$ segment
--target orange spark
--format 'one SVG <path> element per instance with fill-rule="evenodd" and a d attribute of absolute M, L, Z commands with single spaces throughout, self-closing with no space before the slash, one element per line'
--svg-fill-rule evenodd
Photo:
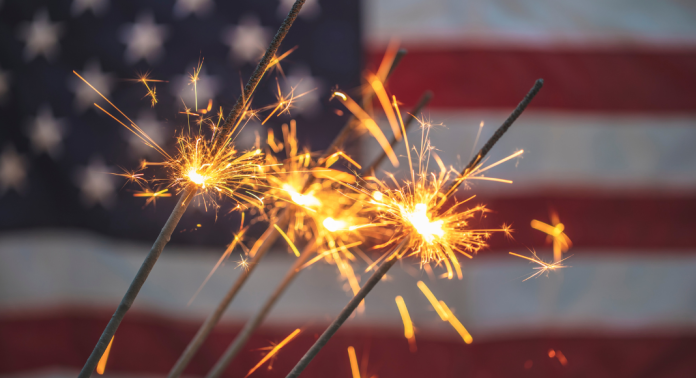
<path fill-rule="evenodd" d="M 459 334 L 462 338 L 466 344 L 470 344 L 474 341 L 471 335 L 456 317 L 449 308 L 444 301 L 439 301 L 440 304 L 447 316 L 447 320 Z"/>
<path fill-rule="evenodd" d="M 276 354 L 277 354 L 279 350 L 291 341 L 294 337 L 298 335 L 301 331 L 299 328 L 292 332 L 292 333 L 279 343 L 271 348 L 271 350 L 261 359 L 259 363 L 250 370 L 245 377 L 245 378 L 252 374 L 255 371 L 262 365 L 270 359 Z"/>
<path fill-rule="evenodd" d="M 114 337 L 113 335 L 111 340 L 99 361 L 97 366 L 96 371 L 99 375 L 103 375 L 110 352 L 115 335 Z"/>
<path fill-rule="evenodd" d="M 548 275 L 548 272 L 558 269 L 566 268 L 569 267 L 561 263 L 566 260 L 571 256 L 566 257 L 566 258 L 553 263 L 547 263 L 543 261 L 532 251 L 532 258 L 521 255 L 511 252 L 509 254 L 528 260 L 541 266 L 533 268 L 539 271 L 533 274 L 526 278 L 523 282 L 537 276 L 539 276 L 545 273 Z"/>
<path fill-rule="evenodd" d="M 199 80 L 199 76 L 201 71 L 204 58 L 201 58 L 198 63 L 198 66 L 193 68 L 193 74 L 189 74 L 190 80 L 189 86 L 192 83 L 194 87 L 195 111 L 198 111 L 197 100 L 197 83 Z"/>
<path fill-rule="evenodd" d="M 387 154 L 387 155 L 394 167 L 399 167 L 399 162 L 391 146 L 391 144 L 387 139 L 377 124 L 355 101 L 344 93 L 340 92 L 334 92 L 332 97 L 338 97 L 342 99 L 345 106 L 361 123 L 373 136 Z"/>
<path fill-rule="evenodd" d="M 558 216 L 555 212 L 552 212 L 551 217 L 552 221 L 552 225 L 536 220 L 531 220 L 531 227 L 547 234 L 547 241 L 553 241 L 554 262 L 560 262 L 562 255 L 562 253 L 567 252 L 572 245 L 571 241 L 565 233 L 565 225 L 559 221 Z"/>
<path fill-rule="evenodd" d="M 441 304 L 423 281 L 417 281 L 417 285 L 426 297 L 432 306 L 443 321 L 448 321 L 448 316 Z"/>
<path fill-rule="evenodd" d="M 273 224 L 276 229 L 286 241 L 291 248 L 297 258 L 300 256 L 300 253 L 295 245 L 290 239 L 287 235 L 276 223 Z"/>
<path fill-rule="evenodd" d="M 361 378 L 358 365 L 357 358 L 355 350 L 353 346 L 349 346 L 347 349 L 349 357 L 352 374 L 352 378 Z"/>
<path fill-rule="evenodd" d="M 407 339 L 409 343 L 409 347 L 411 352 L 416 352 L 417 348 L 416 348 L 414 328 L 406 306 L 405 302 L 401 296 L 397 296 L 395 299 L 398 308 L 404 325 L 404 335 Z"/>
<path fill-rule="evenodd" d="M 171 193 L 167 193 L 168 189 L 165 189 L 157 191 L 151 191 L 147 189 L 141 192 L 137 192 L 132 195 L 135 197 L 150 197 L 146 201 L 145 206 L 149 205 L 151 203 L 155 203 L 155 202 L 157 198 L 166 197 L 171 197 L 172 195 Z"/>

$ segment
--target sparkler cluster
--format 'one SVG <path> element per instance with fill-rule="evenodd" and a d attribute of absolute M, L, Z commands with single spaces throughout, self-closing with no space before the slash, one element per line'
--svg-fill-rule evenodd
<path fill-rule="evenodd" d="M 446 278 L 463 278 L 460 256 L 470 257 L 485 248 L 492 233 L 510 234 L 511 228 L 503 224 L 500 228 L 476 228 L 476 219 L 488 211 L 484 204 L 473 204 L 475 196 L 460 201 L 454 197 L 457 188 L 467 180 L 512 181 L 484 176 L 489 169 L 521 155 L 520 151 L 484 167 L 486 154 L 492 145 L 490 141 L 462 172 L 446 166 L 435 152 L 429 137 L 432 125 L 417 115 L 409 115 L 421 125 L 419 144 L 409 144 L 406 126 L 396 96 L 389 97 L 385 83 L 397 57 L 396 48 L 390 48 L 377 72 L 367 74 L 363 97 L 368 99 L 373 94 L 393 135 L 391 144 L 378 124 L 370 107 L 361 106 L 344 92 L 336 91 L 332 94 L 355 118 L 338 137 L 339 143 L 322 155 L 300 147 L 296 135 L 297 124 L 294 120 L 282 126 L 282 138 L 277 138 L 270 128 L 262 145 L 259 137 L 254 148 L 242 152 L 234 146 L 235 139 L 250 120 L 257 119 L 264 124 L 273 116 L 291 112 L 293 104 L 306 93 L 282 92 L 278 83 L 277 102 L 254 110 L 250 106 L 253 92 L 264 72 L 274 68 L 282 75 L 281 62 L 293 49 L 279 56 L 274 55 L 280 42 L 275 40 L 229 117 L 225 119 L 221 108 L 217 116 L 211 115 L 212 99 L 205 108 L 198 106 L 197 82 L 203 63 L 202 58 L 189 76 L 195 99 L 193 110 L 184 105 L 187 124 L 176 136 L 176 152 L 170 155 L 125 114 L 77 73 L 78 77 L 103 97 L 111 108 L 96 106 L 160 154 L 162 162 L 144 161 L 137 170 L 114 173 L 141 187 L 135 197 L 147 197 L 147 204 L 161 197 L 171 197 L 170 189 L 187 197 L 195 193 L 207 207 L 217 211 L 225 198 L 234 201 L 233 209 L 256 217 L 252 222 L 270 222 L 265 236 L 277 231 L 301 264 L 290 273 L 284 284 L 288 284 L 298 271 L 320 261 L 335 265 L 355 297 L 318 343 L 319 350 L 354 309 L 364 309 L 364 297 L 396 261 L 411 256 L 417 258 L 422 268 L 442 267 Z M 340 148 L 340 141 L 349 133 L 367 132 L 377 141 L 397 172 L 380 179 L 371 170 L 361 175 L 362 166 Z M 218 312 L 204 326 L 169 376 L 179 376 L 241 285 L 242 280 Z M 443 320 L 449 322 L 468 344 L 473 338 L 443 301 L 438 301 L 424 283 L 419 281 L 418 285 Z M 263 255 L 254 256 L 265 242 L 260 239 L 251 250 L 244 243 L 245 229 L 243 220 L 239 231 L 211 273 L 238 245 L 255 261 Z M 536 224 L 536 228 L 548 233 L 554 239 L 554 250 L 564 251 L 571 246 L 561 223 L 555 220 L 554 225 Z M 403 298 L 398 296 L 396 302 L 404 324 L 404 333 L 412 350 L 416 349 L 414 328 Z M 354 266 L 360 258 L 375 273 L 362 288 Z M 246 375 L 251 374 L 302 331 L 298 329 L 277 345 Z M 156 90 L 147 74 L 137 80 L 145 86 L 152 106 L 157 104 Z M 542 265 L 534 276 L 562 267 L 560 257 L 552 264 L 514 254 Z M 407 169 L 398 171 L 401 162 L 392 147 L 402 140 L 406 148 Z M 282 292 L 282 287 L 248 330 L 252 333 Z M 289 376 L 298 375 L 317 351 L 316 345 Z M 357 369 L 355 351 L 348 351 L 355 376 Z M 98 344 L 94 351 L 103 359 L 109 354 Z M 227 364 L 223 363 L 210 377 L 216 377 Z M 299 0 L 291 12 L 298 13 L 303 1 Z M 155 175 L 144 176 L 145 169 L 155 169 Z M 278 34 L 287 33 L 287 18 Z M 112 338 L 116 328 L 102 336 Z M 377 251 L 377 259 L 370 258 L 371 251 Z M 240 266 L 249 267 L 243 256 Z M 438 170 L 430 169 L 433 161 Z"/>

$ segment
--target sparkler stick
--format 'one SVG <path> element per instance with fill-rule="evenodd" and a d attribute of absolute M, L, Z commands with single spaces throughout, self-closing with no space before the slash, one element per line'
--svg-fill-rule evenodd
<path fill-rule="evenodd" d="M 298 377 L 315 356 L 338 330 L 342 325 L 352 314 L 361 302 L 366 296 L 398 260 L 395 255 L 393 258 L 383 263 L 368 280 L 360 290 L 350 301 L 337 317 L 318 339 L 287 376 L 286 378 L 293 378 Z M 407 236 L 394 250 L 391 254 L 396 254 L 403 248 L 408 245 L 409 238 Z"/>
<path fill-rule="evenodd" d="M 195 195 L 197 191 L 197 186 L 191 184 L 182 194 L 178 202 L 164 226 L 125 294 L 121 302 L 103 332 L 93 351 L 78 376 L 78 378 L 89 378 L 95 369 L 116 331 L 126 313 L 130 308 L 162 252 L 165 246 L 170 240 L 172 234 L 182 216 Z"/>
<path fill-rule="evenodd" d="M 250 337 L 263 322 L 275 304 L 302 269 L 301 268 L 308 259 L 313 251 L 310 247 L 314 244 L 310 241 L 306 248 L 287 273 L 285 277 L 261 308 L 245 325 L 207 375 L 206 378 L 217 378 L 221 376 L 226 368 L 234 359 L 241 350 Z M 414 114 L 420 112 L 425 105 L 429 102 L 432 97 L 432 92 L 426 91 L 418 103 L 413 110 Z M 384 158 L 387 154 L 383 152 L 380 156 L 370 167 L 376 167 Z M 407 122 L 410 124 L 413 119 L 411 116 Z M 392 142 L 392 146 L 395 144 L 396 138 Z M 365 171 L 369 173 L 372 169 Z"/>
<path fill-rule="evenodd" d="M 449 189 L 446 192 L 438 207 L 442 205 L 459 187 L 473 169 L 479 165 L 479 164 L 492 148 L 521 114 L 526 108 L 531 101 L 537 94 L 542 87 L 544 82 L 543 79 L 538 79 L 530 90 L 509 116 L 489 139 L 479 152 L 462 171 L 458 179 L 452 182 Z"/>
<path fill-rule="evenodd" d="M 264 320 L 274 305 L 297 275 L 303 264 L 307 261 L 314 251 L 315 245 L 312 239 L 306 246 L 300 255 L 287 273 L 283 280 L 267 300 L 257 314 L 248 321 L 243 328 L 206 376 L 206 378 L 216 378 L 221 376 L 228 365 L 241 350 L 253 333 Z"/>
<path fill-rule="evenodd" d="M 317 340 L 285 378 L 297 378 L 307 366 L 354 311 L 360 303 L 396 262 L 402 249 L 408 246 L 411 236 L 406 236 L 392 251 L 387 254 L 389 256 L 386 260 L 373 274 L 366 283 Z M 477 155 L 462 172 L 461 177 L 454 181 L 441 201 L 440 205 L 453 195 L 468 173 L 472 171 L 487 154 L 518 117 L 541 88 L 544 80 L 538 79 L 530 91 L 501 126 L 487 142 Z"/>
<path fill-rule="evenodd" d="M 259 238 L 250 251 L 249 255 L 253 256 L 248 269 L 240 275 L 235 283 L 226 294 L 213 312 L 206 320 L 190 342 L 169 373 L 168 378 L 177 378 L 181 375 L 188 364 L 218 322 L 237 293 L 263 257 L 280 235 L 274 225 L 284 228 L 290 222 L 290 212 L 283 210 L 279 214 L 275 222 L 271 221 L 263 235 Z M 353 129 L 355 118 L 350 117 L 330 146 L 323 154 L 324 159 L 332 154 L 344 141 Z M 393 71 L 397 64 L 406 53 L 405 49 L 400 49 L 392 62 L 389 74 Z M 301 192 L 305 194 L 316 177 L 309 175 Z M 367 92 L 366 98 L 371 98 L 372 94 Z M 263 322 L 265 315 L 257 321 Z M 289 279 L 288 285 L 293 280 Z M 232 112 L 228 119 L 233 116 Z M 295 3 L 294 8 L 300 0 Z M 269 50 L 273 47 L 273 43 Z"/>
<path fill-rule="evenodd" d="M 281 43 L 285 37 L 300 11 L 306 0 L 296 0 L 291 9 L 278 30 L 261 60 L 246 85 L 243 92 L 228 115 L 222 127 L 220 135 L 225 136 L 234 126 L 237 120 L 240 116 L 250 100 L 257 86 L 270 64 L 274 61 L 275 55 Z"/>

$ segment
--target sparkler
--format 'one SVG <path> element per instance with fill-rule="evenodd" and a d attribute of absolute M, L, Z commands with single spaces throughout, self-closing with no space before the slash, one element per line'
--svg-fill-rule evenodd
<path fill-rule="evenodd" d="M 397 261 L 399 256 L 403 256 L 408 250 L 414 233 L 410 232 L 404 235 L 400 242 L 389 253 L 385 254 L 386 260 L 367 281 L 363 287 L 352 299 L 301 359 L 286 377 L 290 378 L 298 377 L 306 367 L 337 331 L 367 295 Z M 539 79 L 529 92 L 499 129 L 493 135 L 470 163 L 464 169 L 459 178 L 453 181 L 448 190 L 441 196 L 434 196 L 435 200 L 439 199 L 439 203 L 434 209 L 439 209 L 454 193 L 459 186 L 475 169 L 490 150 L 519 116 L 543 85 L 543 80 Z M 437 225 L 431 225 L 428 221 L 426 231 L 420 238 L 439 233 Z M 414 230 L 418 232 L 418 227 L 413 225 Z M 421 243 L 416 237 L 417 245 Z M 414 203 L 413 210 L 417 210 Z M 415 177 L 412 182 L 416 182 Z M 427 210 L 424 215 L 428 215 Z"/>
<path fill-rule="evenodd" d="M 189 143 L 183 138 L 179 140 L 180 152 L 194 152 L 193 159 L 170 159 L 172 171 L 186 174 L 177 184 L 183 193 L 152 248 L 135 277 L 77 378 L 89 378 L 101 358 L 124 316 L 131 306 L 179 221 L 191 201 L 200 188 L 204 190 L 216 190 L 227 195 L 233 193 L 227 185 L 220 185 L 227 180 L 223 177 L 236 169 L 230 170 L 230 159 L 241 161 L 250 157 L 243 155 L 245 159 L 238 156 L 233 157 L 230 144 L 234 131 L 238 125 L 237 119 L 248 106 L 248 101 L 276 53 L 278 48 L 298 14 L 305 0 L 296 0 L 292 8 L 245 88 L 244 93 L 238 100 L 222 127 L 215 127 L 212 141 L 197 138 Z M 147 144 L 166 156 L 166 152 L 162 149 L 133 122 L 119 110 L 119 113 L 129 121 L 130 127 L 112 116 L 125 127 L 135 133 Z M 112 103 L 97 91 L 112 107 Z M 206 154 L 197 155 L 199 151 L 206 151 Z M 196 163 L 188 166 L 183 164 Z"/>
<path fill-rule="evenodd" d="M 311 253 L 317 249 L 317 245 L 327 247 L 326 256 L 331 256 L 341 251 L 329 245 L 335 245 L 336 241 L 331 239 L 333 233 L 340 230 L 338 222 L 344 222 L 344 218 L 338 216 L 339 221 L 333 218 L 325 218 L 319 225 L 326 229 L 321 234 L 319 241 L 311 240 L 307 242 L 305 249 L 286 274 L 283 280 L 269 297 L 261 308 L 245 325 L 213 367 L 205 378 L 216 378 L 221 376 L 225 369 L 238 354 L 251 336 L 262 323 L 275 304 L 292 282 L 302 268 L 323 258 L 322 253 L 309 262 L 308 261 Z M 306 153 L 298 156 L 296 141 L 291 122 L 291 129 L 284 133 L 289 136 L 285 141 L 284 146 L 291 157 L 282 167 L 269 161 L 267 166 L 289 170 L 284 174 L 277 174 L 269 176 L 269 180 L 279 180 L 273 187 L 282 188 L 287 184 L 285 195 L 290 195 L 290 199 L 297 204 L 311 205 L 314 201 L 320 202 L 316 198 L 298 197 L 298 190 L 290 188 L 299 188 L 306 179 L 303 175 L 309 165 L 309 157 Z M 334 258 L 343 277 L 348 277 L 350 282 L 358 282 L 350 265 L 341 263 Z M 431 92 L 426 92 L 413 110 L 414 115 L 420 113 L 432 97 Z M 322 220 L 321 215 L 316 215 L 316 212 L 306 211 L 300 205 L 295 212 L 296 216 L 308 213 L 311 218 Z M 386 156 L 386 152 L 382 150 L 380 156 L 375 160 L 367 172 L 373 171 Z M 275 150 L 280 150 L 275 140 L 269 137 L 269 146 Z M 405 124 L 406 130 L 415 118 L 411 116 Z M 344 202 L 345 197 L 341 195 L 336 198 Z M 348 214 L 353 214 L 353 210 L 348 209 Z M 325 223 L 330 219 L 329 228 Z M 335 226 L 334 231 L 330 230 L 331 226 Z M 344 239 L 344 243 L 349 242 L 348 238 Z M 347 249 L 351 244 L 344 244 Z M 395 138 L 390 145 L 394 146 Z M 277 205 L 284 206 L 282 201 Z M 304 220 L 304 216 L 296 219 Z M 336 255 L 341 260 L 341 254 Z M 329 193 L 336 193 L 330 189 Z M 270 153 L 266 156 L 273 157 Z M 284 195 L 278 192 L 278 196 Z M 300 224 L 297 220 L 294 224 Z"/>

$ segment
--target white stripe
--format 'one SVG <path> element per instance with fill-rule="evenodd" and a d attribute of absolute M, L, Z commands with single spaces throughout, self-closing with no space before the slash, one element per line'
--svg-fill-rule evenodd
<path fill-rule="evenodd" d="M 540 112 L 528 111 L 521 116 L 490 153 L 488 163 L 492 163 L 521 149 L 525 151 L 521 160 L 504 163 L 486 172 L 486 176 L 514 180 L 514 185 L 476 181 L 472 182 L 474 189 L 485 189 L 487 193 L 528 193 L 544 189 L 567 191 L 593 189 L 609 191 L 621 190 L 625 193 L 645 191 L 675 193 L 693 190 L 696 186 L 696 150 L 692 143 L 696 138 L 696 117 L 689 115 L 616 115 L 561 112 Z M 485 125 L 476 149 L 480 149 L 510 112 L 460 111 L 437 111 L 423 114 L 433 124 L 445 124 L 431 128 L 431 142 L 446 165 L 461 169 L 469 162 L 472 148 L 480 122 L 484 121 Z M 372 161 L 380 149 L 373 138 L 365 137 L 362 153 L 362 163 Z M 403 165 L 396 170 L 386 159 L 380 170 L 403 174 L 406 167 L 405 150 L 401 142 L 396 149 Z M 419 145 L 422 131 L 414 125 L 409 133 L 409 143 Z M 386 122 L 380 122 L 387 135 L 392 138 Z M 431 163 L 430 168 L 438 170 L 437 165 Z"/>
<path fill-rule="evenodd" d="M 696 5 L 692 2 L 677 0 L 647 1 L 619 0 L 466 0 L 373 0 L 364 2 L 366 23 L 365 32 L 366 40 L 371 44 L 381 45 L 396 37 L 405 45 L 441 43 L 449 45 L 460 44 L 506 45 L 516 46 L 520 44 L 553 45 L 565 48 L 579 45 L 612 46 L 651 45 L 658 48 L 680 45 L 696 46 Z"/>
<path fill-rule="evenodd" d="M 486 257 L 485 253 L 464 262 L 464 279 L 429 281 L 426 275 L 418 270 L 416 261 L 408 260 L 390 272 L 388 281 L 380 283 L 369 296 L 365 313 L 347 321 L 349 326 L 375 326 L 401 333 L 402 325 L 394 299 L 397 294 L 403 296 L 421 337 L 458 337 L 448 324 L 441 321 L 417 287 L 417 279 L 426 282 L 438 298 L 449 305 L 477 340 L 535 334 L 552 331 L 558 334 L 584 332 L 639 335 L 662 334 L 673 332 L 696 334 L 696 303 L 692 300 L 696 294 L 696 254 L 619 254 L 603 255 L 599 250 L 589 256 L 579 249 L 568 262 L 572 267 L 547 277 L 521 282 L 533 269 L 525 260 L 509 256 Z M 0 315 L 43 315 L 52 308 L 65 307 L 114 309 L 147 251 L 146 245 L 120 243 L 83 233 L 56 233 L 45 232 L 8 234 L 0 238 Z M 160 259 L 134 305 L 133 311 L 147 311 L 178 319 L 203 320 L 239 274 L 230 263 L 220 269 L 191 306 L 185 305 L 216 261 L 216 255 L 207 251 L 169 247 Z M 342 288 L 334 267 L 318 264 L 301 274 L 271 314 L 267 325 L 301 326 L 323 324 L 333 318 L 351 298 Z M 252 313 L 281 279 L 293 258 L 270 255 L 261 263 L 225 316 L 225 320 L 243 321 Z"/>

